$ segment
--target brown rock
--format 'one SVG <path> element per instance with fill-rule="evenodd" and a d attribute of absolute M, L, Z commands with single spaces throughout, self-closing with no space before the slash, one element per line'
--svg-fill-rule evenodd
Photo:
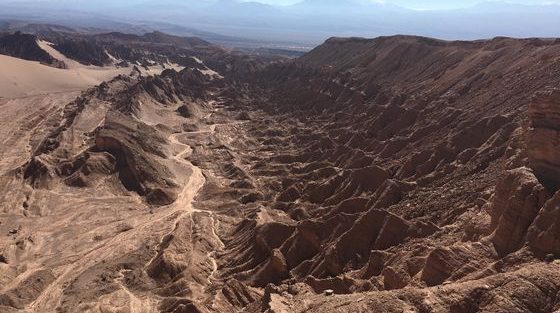
<path fill-rule="evenodd" d="M 225 284 L 221 291 L 228 302 L 236 308 L 240 310 L 246 306 L 254 301 L 256 297 L 255 293 L 244 284 L 234 279 L 229 279 Z"/>
<path fill-rule="evenodd" d="M 271 268 L 277 273 L 281 276 L 285 276 L 287 274 L 288 268 L 286 261 L 282 253 L 279 249 L 274 249 L 270 258 L 270 260 Z"/>
<path fill-rule="evenodd" d="M 192 117 L 192 113 L 190 108 L 186 105 L 182 105 L 176 110 L 177 112 L 177 113 L 183 117 L 188 118 Z"/>
<path fill-rule="evenodd" d="M 429 286 L 435 286 L 444 282 L 447 278 L 451 277 L 452 273 L 462 265 L 462 263 L 451 249 L 443 248 L 436 248 L 429 254 L 421 276 L 422 280 Z"/>
<path fill-rule="evenodd" d="M 492 224 L 495 230 L 491 236 L 491 240 L 499 254 L 506 254 L 514 251 L 522 246 L 528 229 L 542 206 L 549 197 L 548 193 L 529 168 L 519 168 L 508 172 L 500 178 L 497 184 L 491 210 Z"/>
<path fill-rule="evenodd" d="M 554 190 L 560 188 L 560 149 L 557 148 L 560 146 L 560 89 L 550 89 L 536 93 L 529 107 L 529 118 L 530 126 L 527 136 L 527 141 L 530 167 L 534 169 L 536 175 L 546 186 Z"/>
<path fill-rule="evenodd" d="M 271 254 L 269 258 L 261 267 L 257 269 L 255 274 L 252 279 L 254 285 L 262 287 L 270 282 L 277 283 L 284 279 L 288 278 L 288 265 L 286 259 L 282 253 L 279 249 L 274 249 Z"/>
<path fill-rule="evenodd" d="M 352 227 L 339 238 L 334 246 L 330 247 L 326 254 L 325 259 L 328 270 L 333 274 L 339 274 L 346 265 L 352 260 L 356 259 L 356 255 L 361 256 L 368 255 L 372 249 L 379 250 L 384 250 L 400 243 L 408 236 L 410 225 L 407 221 L 395 215 L 383 210 L 371 210 L 358 219 Z"/>
<path fill-rule="evenodd" d="M 555 256 L 560 256 L 560 192 L 557 192 L 552 199 L 549 200 L 540 211 L 529 229 L 527 239 L 530 247 L 541 254 L 551 254 Z"/>
<path fill-rule="evenodd" d="M 367 263 L 362 270 L 361 278 L 369 278 L 380 275 L 383 271 L 386 259 L 391 255 L 383 251 L 375 250 L 371 252 L 369 259 Z"/>
<path fill-rule="evenodd" d="M 115 157 L 120 180 L 127 189 L 138 193 L 146 198 L 149 203 L 157 205 L 166 205 L 175 201 L 179 191 L 179 187 L 175 182 L 175 176 L 161 160 L 166 157 L 163 145 L 167 141 L 156 129 L 146 124 L 134 120 L 130 117 L 116 112 L 110 112 L 107 116 L 104 125 L 95 138 L 95 149 L 110 153 Z"/>
<path fill-rule="evenodd" d="M 392 267 L 386 267 L 383 271 L 382 275 L 383 275 L 384 288 L 387 290 L 401 289 L 407 286 L 410 281 L 410 275 L 401 269 L 396 269 Z"/>
<path fill-rule="evenodd" d="M 64 181 L 67 185 L 77 187 L 93 186 L 97 179 L 115 173 L 116 169 L 116 158 L 108 152 L 100 152 L 98 153 L 89 151 L 82 154 L 73 160 L 72 161 L 64 162 L 58 166 L 57 173 L 62 176 L 66 177 Z"/>
<path fill-rule="evenodd" d="M 278 196 L 277 201 L 284 202 L 292 202 L 296 200 L 301 197 L 300 193 L 296 187 L 292 186 L 291 186 L 283 192 Z"/>
<path fill-rule="evenodd" d="M 0 294 L 0 312 L 3 307 L 10 307 L 18 309 L 24 309 L 26 305 L 37 299 L 41 294 L 56 278 L 50 270 L 45 269 L 39 270 L 31 274 L 25 279 L 21 281 L 15 286 L 7 290 L 3 290 Z"/>

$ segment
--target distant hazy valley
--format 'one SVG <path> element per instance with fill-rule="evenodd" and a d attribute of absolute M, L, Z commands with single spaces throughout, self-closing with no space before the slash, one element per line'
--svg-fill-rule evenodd
<path fill-rule="evenodd" d="M 332 36 L 354 36 L 373 37 L 398 34 L 412 34 L 447 39 L 459 39 L 472 40 L 499 36 L 520 37 L 554 37 L 560 25 L 560 6 L 555 3 L 523 5 L 500 2 L 488 2 L 480 3 L 473 1 L 460 3 L 435 1 L 421 2 L 403 1 L 378 3 L 373 1 L 345 0 L 328 1 L 308 0 L 289 5 L 276 6 L 253 2 L 241 2 L 230 0 L 187 1 L 167 0 L 154 2 L 148 1 L 90 1 L 47 0 L 36 2 L 14 1 L 4 0 L 0 5 L 0 18 L 51 23 L 74 27 L 88 27 L 140 33 L 157 30 L 185 36 L 196 36 L 231 46 L 288 48 L 294 50 L 308 50 Z"/>

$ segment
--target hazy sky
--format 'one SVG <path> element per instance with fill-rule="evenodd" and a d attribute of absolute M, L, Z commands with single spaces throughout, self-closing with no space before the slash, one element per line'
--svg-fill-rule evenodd
<path fill-rule="evenodd" d="M 362 1 L 366 1 L 382 3 L 390 3 L 409 8 L 418 9 L 439 9 L 458 8 L 470 6 L 483 2 L 489 2 L 494 0 L 426 0 L 360 0 Z M 560 0 L 508 0 L 503 2 L 507 2 L 523 4 L 560 4 Z M 289 5 L 302 1 L 300 0 L 245 0 L 248 1 L 252 1 L 266 3 L 276 5 Z"/>
<path fill-rule="evenodd" d="M 393 4 L 410 9 L 449 9 L 470 7 L 483 2 L 505 2 L 529 5 L 542 4 L 560 4 L 560 0 L 345 0 L 348 1 L 364 2 Z M 304 1 L 302 0 L 237 0 L 235 1 L 248 2 L 256 2 L 265 3 L 273 5 L 289 5 Z M 5 3 L 11 3 L 26 2 L 30 3 L 35 2 L 67 2 L 71 0 L 0 0 L 0 4 Z M 108 2 L 117 3 L 138 2 L 148 3 L 152 0 L 113 0 Z M 218 0 L 174 0 L 178 3 L 196 3 L 197 1 L 206 2 L 220 1 Z M 76 0 L 76 2 L 88 2 L 88 0 Z M 100 2 L 105 2 L 108 0 L 97 0 Z M 153 3 L 158 3 L 158 0 L 153 0 Z M 315 3 L 320 3 L 321 1 L 314 0 Z M 91 1 L 92 4 L 98 1 Z"/>
<path fill-rule="evenodd" d="M 499 0 L 305 0 L 308 5 L 273 9 L 258 5 L 237 5 L 231 2 L 243 0 L 26 0 L 0 0 L 0 17 L 4 14 L 11 18 L 21 16 L 26 19 L 70 26 L 92 27 L 125 31 L 136 31 L 139 24 L 147 29 L 156 29 L 180 35 L 197 36 L 227 36 L 269 42 L 289 43 L 285 47 L 311 47 L 332 36 L 347 37 L 355 36 L 372 37 L 400 34 L 408 34 L 447 39 L 459 39 L 463 40 L 492 38 L 498 36 L 521 37 L 560 37 L 560 0 L 511 0 L 499 2 Z M 297 3 L 303 0 L 251 0 L 277 5 L 287 5 Z M 352 2 L 388 3 L 370 8 L 353 5 Z M 543 7 L 538 4 L 555 4 L 555 7 Z M 400 10 L 396 6 L 417 10 Z M 7 7 L 1 5 L 12 2 Z M 485 5 L 475 6 L 485 1 Z M 505 2 L 521 4 L 511 5 Z"/>

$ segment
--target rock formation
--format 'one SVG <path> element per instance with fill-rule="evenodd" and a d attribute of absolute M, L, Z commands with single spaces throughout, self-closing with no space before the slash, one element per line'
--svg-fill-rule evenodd
<path fill-rule="evenodd" d="M 536 94 L 529 107 L 529 128 L 527 136 L 527 142 L 531 168 L 534 168 L 536 174 L 543 183 L 552 191 L 558 190 L 560 186 L 560 153 L 558 149 L 560 142 L 560 89 L 549 88 Z"/>
<path fill-rule="evenodd" d="M 517 250 L 524 244 L 524 240 L 528 229 L 544 204 L 550 196 L 546 189 L 541 184 L 530 170 L 526 168 L 519 168 L 505 173 L 499 180 L 497 184 L 491 210 L 492 224 L 495 229 L 491 239 L 498 252 L 502 254 L 506 254 Z"/>
<path fill-rule="evenodd" d="M 559 234 L 560 216 L 559 194 L 560 180 L 560 156 L 558 149 L 560 142 L 560 90 L 550 88 L 536 94 L 529 108 L 529 118 L 530 124 L 527 137 L 530 165 L 543 183 L 554 195 L 542 208 L 530 228 L 528 235 L 529 246 L 539 253 L 560 256 L 560 238 Z"/>

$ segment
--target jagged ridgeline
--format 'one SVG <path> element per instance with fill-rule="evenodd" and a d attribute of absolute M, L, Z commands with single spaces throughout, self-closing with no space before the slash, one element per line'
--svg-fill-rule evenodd
<path fill-rule="evenodd" d="M 27 125 L 3 136 L 24 159 L 15 157 L 4 148 L 0 186 L 3 196 L 1 229 L 10 235 L 1 241 L 0 280 L 8 286 L 0 290 L 0 308 L 10 312 L 41 311 L 76 312 L 132 311 L 143 312 L 552 312 L 560 310 L 560 262 L 558 194 L 560 162 L 557 147 L 560 124 L 560 42 L 553 40 L 496 38 L 491 40 L 453 42 L 410 36 L 383 37 L 375 39 L 333 38 L 297 60 L 245 55 L 157 33 L 143 36 L 109 34 L 82 39 L 101 47 L 114 57 L 136 63 L 135 50 L 155 56 L 165 48 L 166 58 L 182 66 L 183 70 L 168 69 L 154 76 L 123 75 L 82 93 L 75 100 L 26 108 L 40 111 L 49 123 Z M 5 110 L 23 110 L 27 104 L 4 104 Z M 129 48 L 116 48 L 127 41 Z M 78 53 L 77 59 L 92 57 Z"/>

